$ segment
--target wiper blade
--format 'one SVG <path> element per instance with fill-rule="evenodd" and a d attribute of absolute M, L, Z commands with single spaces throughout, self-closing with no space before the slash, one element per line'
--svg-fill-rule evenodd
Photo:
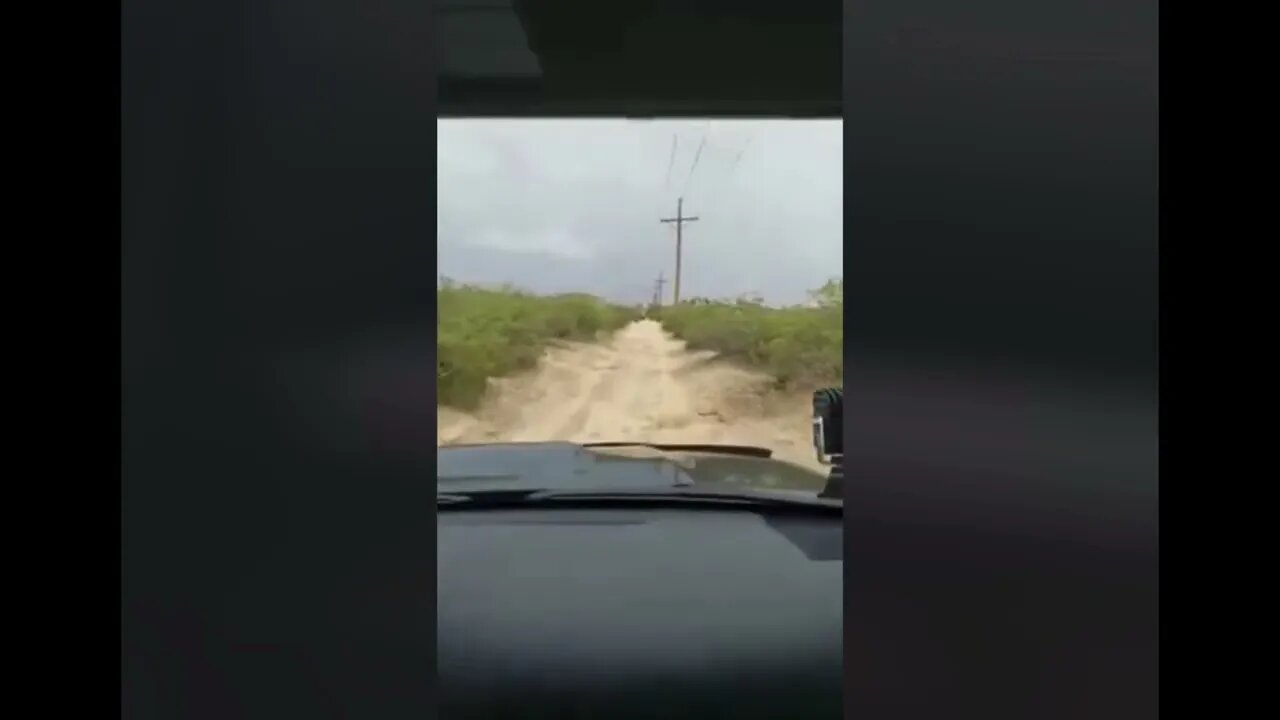
<path fill-rule="evenodd" d="M 765 509 L 843 512 L 842 500 L 808 495 L 780 495 L 761 492 L 717 492 L 657 489 L 653 490 L 599 491 L 522 491 L 518 492 L 484 491 L 471 494 L 437 494 L 437 504 L 447 506 L 463 506 L 467 509 L 499 507 L 508 508 L 610 504 L 681 506 L 696 506 L 717 508 L 734 507 L 749 509 Z"/>
<path fill-rule="evenodd" d="M 632 447 L 646 447 L 662 451 L 683 452 L 696 452 L 715 453 L 764 458 L 772 458 L 772 450 L 762 447 L 738 445 L 706 444 L 676 444 L 633 442 L 594 442 L 590 443 L 582 443 L 582 447 L 591 448 Z"/>
<path fill-rule="evenodd" d="M 523 502 L 544 492 L 537 490 L 486 490 L 470 493 L 436 493 L 437 505 L 444 505 L 465 503 L 484 502 L 502 503 Z"/>
<path fill-rule="evenodd" d="M 540 494 L 531 499 L 564 502 L 652 502 L 722 506 L 731 505 L 749 507 L 816 507 L 842 509 L 842 502 L 816 497 L 734 493 L 665 491 L 619 492 L 610 491 L 594 492 L 577 491 L 579 492 Z"/>

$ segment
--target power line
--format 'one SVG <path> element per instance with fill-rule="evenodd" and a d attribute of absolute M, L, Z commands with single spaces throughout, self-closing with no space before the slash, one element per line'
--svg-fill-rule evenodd
<path fill-rule="evenodd" d="M 704 129 L 689 172 L 682 195 L 686 195 L 693 176 L 698 166 L 703 149 L 706 143 L 707 135 L 707 131 L 710 125 L 710 121 L 708 121 Z"/>
<path fill-rule="evenodd" d="M 678 140 L 678 134 L 673 133 L 672 138 L 672 142 L 668 165 L 664 182 L 664 190 L 668 189 L 670 185 L 671 172 L 673 168 L 674 162 L 676 155 Z"/>
<path fill-rule="evenodd" d="M 736 154 L 733 162 L 728 171 L 723 177 L 716 187 L 718 191 L 709 196 L 703 204 L 704 210 L 708 209 L 721 198 L 724 189 L 729 183 L 746 150 L 748 149 L 754 136 L 750 134 Z"/>
<path fill-rule="evenodd" d="M 687 194 L 694 172 L 698 165 L 705 144 L 706 138 L 704 134 L 699 143 L 689 174 L 688 174 L 682 195 Z"/>
<path fill-rule="evenodd" d="M 730 177 L 736 168 L 746 150 L 749 146 L 754 136 L 748 136 L 747 140 L 744 142 L 743 146 L 736 155 L 733 165 L 730 168 L 729 175 Z"/>

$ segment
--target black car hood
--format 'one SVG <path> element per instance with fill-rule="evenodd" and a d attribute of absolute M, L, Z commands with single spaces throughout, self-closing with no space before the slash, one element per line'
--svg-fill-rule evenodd
<path fill-rule="evenodd" d="M 563 442 L 447 446 L 437 449 L 438 492 L 459 493 L 495 490 L 614 491 L 691 487 L 708 490 L 742 488 L 817 493 L 823 488 L 825 476 L 799 465 L 771 458 L 704 450 L 663 450 L 645 446 L 596 447 Z"/>

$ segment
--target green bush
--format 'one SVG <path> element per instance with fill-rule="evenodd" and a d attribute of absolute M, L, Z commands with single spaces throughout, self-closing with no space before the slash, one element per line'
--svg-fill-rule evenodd
<path fill-rule="evenodd" d="M 437 338 L 437 387 L 439 404 L 474 410 L 484 395 L 488 379 L 533 367 L 549 341 L 557 339 L 592 340 L 600 333 L 614 330 L 640 317 L 640 310 L 608 304 L 590 295 L 537 296 L 513 288 L 489 289 L 447 284 L 437 290 L 438 313 Z"/>
<path fill-rule="evenodd" d="M 659 319 L 666 329 L 687 342 L 689 348 L 713 350 L 723 357 L 766 372 L 773 376 L 781 387 L 804 387 L 843 382 L 843 280 L 832 280 L 812 294 L 814 301 L 811 306 L 779 308 L 768 307 L 754 299 L 715 301 L 696 299 L 677 305 L 650 309 L 650 316 Z"/>

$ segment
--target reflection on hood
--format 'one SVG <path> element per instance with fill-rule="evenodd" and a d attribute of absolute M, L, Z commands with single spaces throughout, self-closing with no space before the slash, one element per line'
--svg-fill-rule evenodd
<path fill-rule="evenodd" d="M 809 469 L 777 459 L 712 453 L 703 451 L 666 451 L 644 446 L 593 448 L 560 441 L 556 443 L 518 443 L 440 447 L 437 456 L 438 489 L 442 492 L 527 489 L 612 491 L 696 486 L 712 489 L 716 486 L 818 492 L 824 486 L 825 478 Z"/>

